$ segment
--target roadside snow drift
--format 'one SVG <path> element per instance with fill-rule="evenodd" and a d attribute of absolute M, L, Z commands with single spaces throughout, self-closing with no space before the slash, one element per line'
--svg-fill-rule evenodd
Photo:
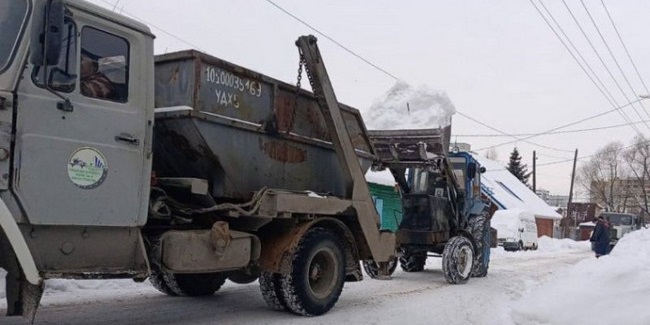
<path fill-rule="evenodd" d="M 572 324 L 607 325 L 613 324 L 642 325 L 650 324 L 650 309 L 646 306 L 650 301 L 650 229 L 644 229 L 631 233 L 622 238 L 610 254 L 603 257 L 584 260 L 569 268 L 563 270 L 552 276 L 544 283 L 524 296 L 513 308 L 513 319 L 516 324 L 545 325 L 567 325 Z M 540 249 L 546 245 L 540 242 Z"/>
<path fill-rule="evenodd" d="M 375 100 L 364 116 L 366 122 L 369 129 L 387 130 L 432 128 L 443 127 L 451 124 L 451 117 L 455 112 L 455 108 L 448 96 L 444 92 L 436 90 L 426 86 L 414 87 L 403 81 L 399 81 L 383 95 Z"/>

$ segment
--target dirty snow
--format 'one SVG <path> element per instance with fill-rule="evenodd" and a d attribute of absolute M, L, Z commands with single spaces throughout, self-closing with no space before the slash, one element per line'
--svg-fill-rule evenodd
<path fill-rule="evenodd" d="M 589 242 L 577 242 L 567 239 L 540 238 L 538 251 L 506 252 L 501 248 L 493 249 L 489 276 L 481 279 L 472 279 L 465 285 L 447 285 L 441 272 L 440 258 L 429 257 L 425 272 L 405 273 L 398 268 L 392 281 L 365 280 L 358 283 L 347 283 L 339 301 L 333 310 L 320 317 L 306 318 L 269 310 L 262 300 L 257 284 L 239 285 L 228 283 L 214 297 L 200 298 L 181 298 L 162 295 L 146 283 L 138 283 L 128 280 L 55 280 L 47 281 L 47 290 L 35 324 L 86 324 L 92 319 L 94 324 L 132 324 L 149 323 L 172 324 L 243 324 L 251 323 L 268 324 L 443 324 L 506 325 L 633 324 L 650 324 L 650 311 L 641 306 L 650 294 L 650 230 L 643 230 L 624 236 L 611 255 L 596 260 L 589 248 Z M 0 324 L 24 324 L 23 319 L 0 316 Z M 0 314 L 4 313 L 5 301 L 0 303 Z"/>
<path fill-rule="evenodd" d="M 447 95 L 443 92 L 424 85 L 416 87 L 409 84 L 403 81 L 398 81 L 385 93 L 374 101 L 370 108 L 365 111 L 363 116 L 368 129 L 388 130 L 405 129 L 415 129 L 443 127 L 451 124 L 451 118 L 455 111 L 455 107 Z"/>

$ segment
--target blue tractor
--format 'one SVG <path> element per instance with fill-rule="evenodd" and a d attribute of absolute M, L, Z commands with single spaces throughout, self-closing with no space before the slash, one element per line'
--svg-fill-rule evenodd
<path fill-rule="evenodd" d="M 418 272 L 424 269 L 427 257 L 432 256 L 443 257 L 442 266 L 446 281 L 453 284 L 461 284 L 467 282 L 470 277 L 482 277 L 487 275 L 491 240 L 488 209 L 480 194 L 481 173 L 486 170 L 467 152 L 449 152 L 450 126 L 438 129 L 369 131 L 377 157 L 372 168 L 376 170 L 389 169 L 400 189 L 402 204 L 402 219 L 397 230 L 397 258 L 387 269 L 390 275 L 398 263 L 405 272 Z M 383 271 L 373 261 L 365 261 L 364 266 L 369 275 L 374 276 Z"/>

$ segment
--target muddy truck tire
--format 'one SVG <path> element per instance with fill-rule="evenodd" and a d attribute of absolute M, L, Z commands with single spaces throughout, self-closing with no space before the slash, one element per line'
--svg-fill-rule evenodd
<path fill-rule="evenodd" d="M 263 271 L 260 273 L 259 280 L 260 290 L 262 294 L 264 300 L 269 307 L 274 310 L 279 311 L 283 311 L 287 310 L 286 300 L 285 300 L 283 291 L 282 290 L 281 282 L 283 275 L 276 273 L 274 273 Z"/>
<path fill-rule="evenodd" d="M 442 268 L 446 281 L 451 284 L 463 284 L 467 282 L 470 277 L 474 260 L 474 251 L 473 246 L 470 240 L 463 236 L 457 236 L 452 238 L 451 238 L 444 248 L 442 258 Z"/>
<path fill-rule="evenodd" d="M 342 290 L 345 278 L 345 260 L 340 238 L 333 232 L 324 228 L 316 227 L 306 232 L 290 258 L 292 267 L 290 273 L 281 277 L 283 295 L 289 310 L 298 315 L 311 316 L 322 315 L 331 309 L 338 300 Z"/>

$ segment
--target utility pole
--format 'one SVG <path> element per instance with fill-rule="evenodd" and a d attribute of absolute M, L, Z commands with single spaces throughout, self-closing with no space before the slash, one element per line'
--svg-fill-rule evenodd
<path fill-rule="evenodd" d="M 577 162 L 578 150 L 577 148 L 575 151 L 573 166 L 571 178 L 570 188 L 569 199 L 567 205 L 567 215 L 569 218 L 571 214 L 570 207 L 573 197 L 573 191 L 575 176 L 575 171 Z M 574 220 L 574 230 L 576 226 L 577 228 L 577 216 Z"/>
<path fill-rule="evenodd" d="M 533 169 L 532 173 L 533 179 L 532 181 L 533 191 L 536 195 L 537 194 L 536 191 L 536 152 L 534 149 L 533 154 Z"/>

